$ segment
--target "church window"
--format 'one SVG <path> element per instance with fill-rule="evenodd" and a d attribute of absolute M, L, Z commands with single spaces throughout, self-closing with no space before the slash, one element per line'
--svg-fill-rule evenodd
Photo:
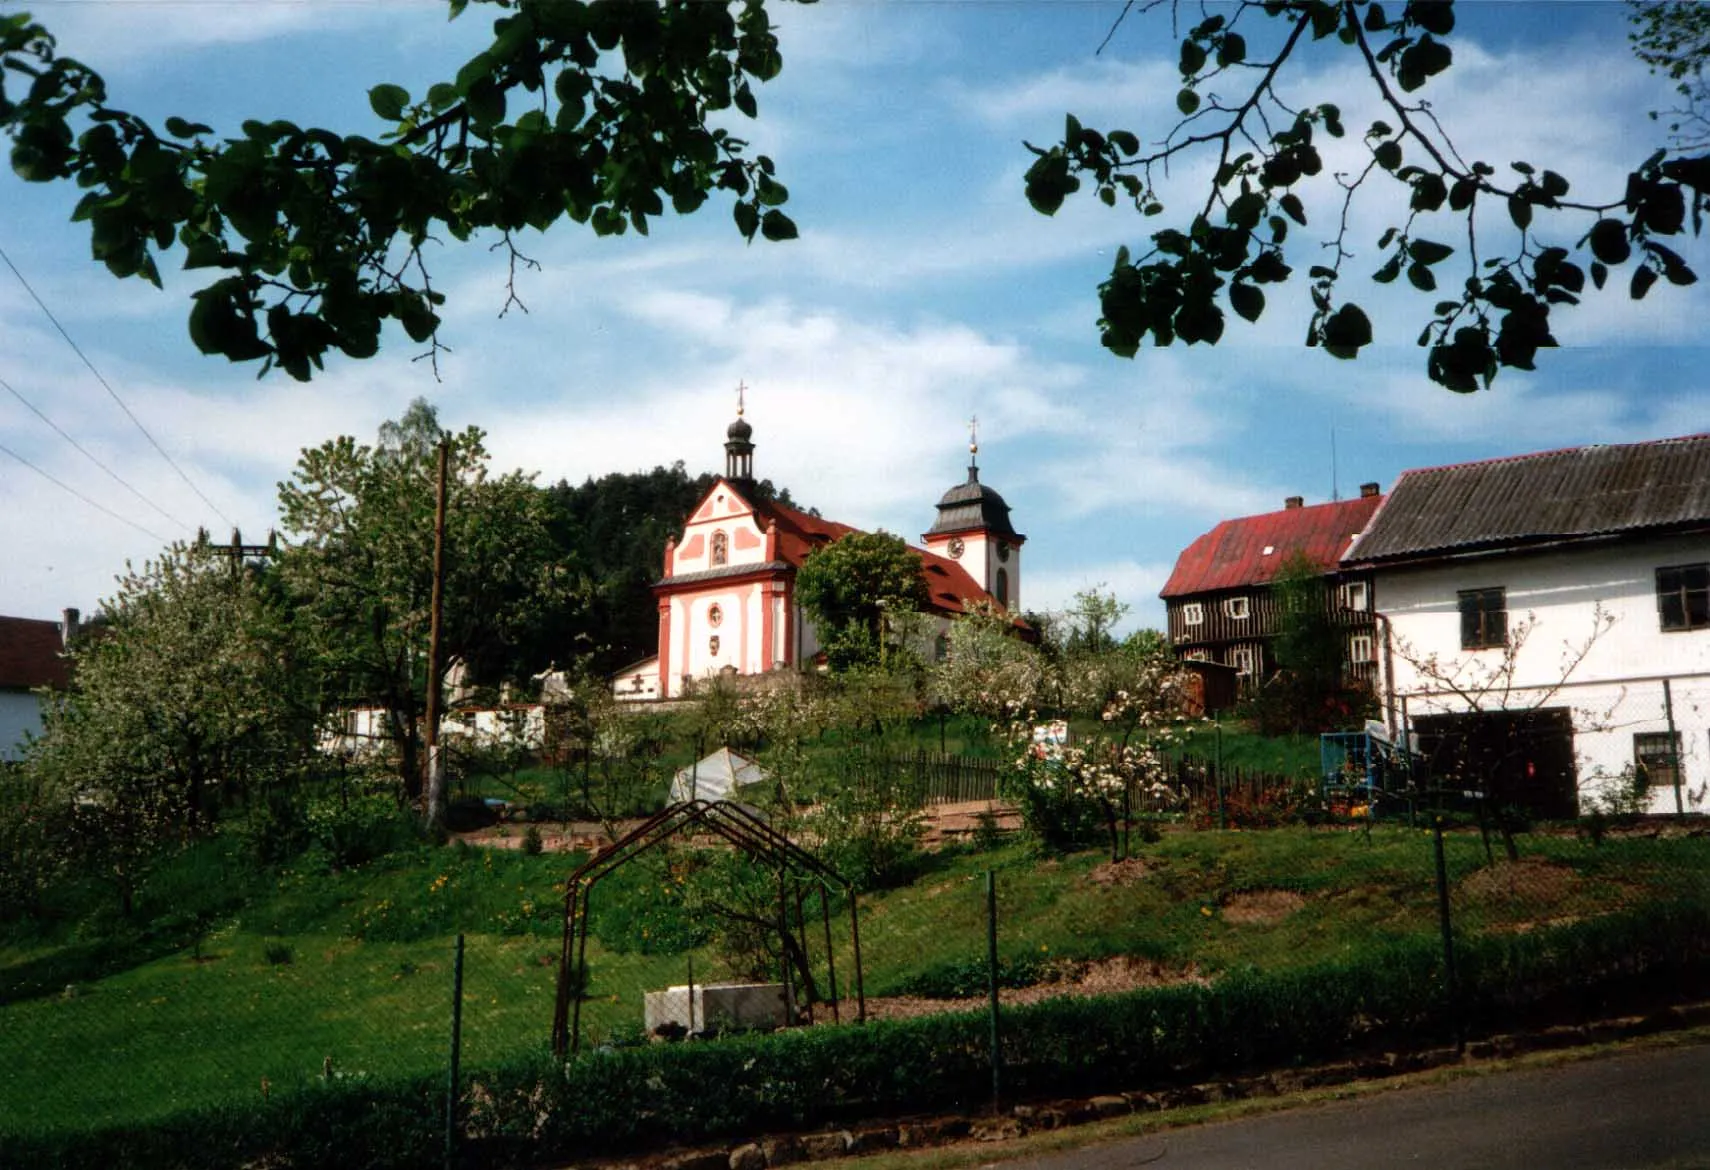
<path fill-rule="evenodd" d="M 722 566 L 728 563 L 728 539 L 724 531 L 718 531 L 713 534 L 711 544 L 711 565 L 716 566 Z"/>
<path fill-rule="evenodd" d="M 709 653 L 714 656 L 718 655 L 720 649 L 721 641 L 719 635 L 712 635 L 709 639 Z"/>
<path fill-rule="evenodd" d="M 1009 577 L 1006 569 L 999 568 L 996 575 L 994 595 L 999 604 L 1007 607 L 1009 603 Z"/>
<path fill-rule="evenodd" d="M 709 607 L 707 614 L 707 618 L 709 625 L 715 628 L 721 624 L 723 615 L 721 606 L 715 603 Z"/>

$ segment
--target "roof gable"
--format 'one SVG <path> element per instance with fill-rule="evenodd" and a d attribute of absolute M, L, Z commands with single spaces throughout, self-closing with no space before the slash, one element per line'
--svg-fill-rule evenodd
<path fill-rule="evenodd" d="M 1346 559 L 1350 563 L 1370 563 L 1654 530 L 1668 530 L 1710 525 L 1710 437 L 1710 433 L 1634 444 L 1592 446 L 1405 472 Z"/>
<path fill-rule="evenodd" d="M 30 689 L 47 686 L 62 687 L 70 682 L 70 662 L 62 655 L 63 643 L 59 622 L 9 617 L 0 617 L 0 689 Z"/>
<path fill-rule="evenodd" d="M 1189 545 L 1180 555 L 1160 597 L 1168 598 L 1269 583 L 1292 555 L 1299 552 L 1325 572 L 1333 571 L 1354 537 L 1366 526 L 1384 497 L 1373 495 L 1224 521 Z"/>

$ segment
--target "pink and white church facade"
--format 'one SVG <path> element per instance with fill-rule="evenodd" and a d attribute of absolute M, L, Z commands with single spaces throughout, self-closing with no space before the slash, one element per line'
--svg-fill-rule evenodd
<path fill-rule="evenodd" d="M 623 700 L 680 698 L 698 682 L 720 676 L 746 676 L 814 667 L 821 644 L 794 597 L 795 573 L 810 553 L 857 529 L 760 498 L 754 492 L 752 426 L 739 414 L 727 430 L 725 471 L 687 518 L 682 535 L 666 542 L 662 578 L 653 585 L 659 612 L 657 656 L 626 668 L 614 678 L 614 693 Z M 971 443 L 967 482 L 952 487 L 939 502 L 937 520 L 914 549 L 920 556 L 931 611 L 943 623 L 983 602 L 1019 612 L 1022 536 L 1013 529 L 1003 497 L 978 481 L 977 445 Z"/>

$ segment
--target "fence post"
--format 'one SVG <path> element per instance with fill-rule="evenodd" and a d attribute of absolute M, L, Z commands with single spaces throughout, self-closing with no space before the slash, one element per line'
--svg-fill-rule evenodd
<path fill-rule="evenodd" d="M 1442 814 L 1433 817 L 1433 832 L 1435 872 L 1444 960 L 1445 984 L 1445 996 L 1451 1030 L 1457 1052 L 1464 1051 L 1464 1038 L 1459 1017 L 1459 1007 L 1453 943 L 1451 911 L 1446 866 Z"/>
<path fill-rule="evenodd" d="M 460 1055 L 461 1009 L 465 936 L 460 932 L 456 938 L 453 978 L 452 1013 L 449 1066 L 446 1105 L 445 1154 L 445 1170 L 452 1170 L 456 1163 L 456 1132 Z"/>
<path fill-rule="evenodd" d="M 997 902 L 994 869 L 986 872 L 988 923 L 988 954 L 990 1013 L 990 1055 L 992 1070 L 992 1105 L 994 1114 L 1001 1110 L 1002 1068 L 1000 1041 L 999 977 L 997 942 Z"/>

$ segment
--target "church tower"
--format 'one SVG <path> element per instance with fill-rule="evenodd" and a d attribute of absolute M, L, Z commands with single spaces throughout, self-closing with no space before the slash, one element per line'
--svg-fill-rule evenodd
<path fill-rule="evenodd" d="M 1011 613 L 1020 611 L 1021 548 L 1026 538 L 1014 530 L 1010 517 L 1010 509 L 998 492 L 980 482 L 977 464 L 977 422 L 971 422 L 967 480 L 950 488 L 937 504 L 938 516 L 932 528 L 921 537 L 926 550 L 959 561 L 974 580 Z"/>
<path fill-rule="evenodd" d="M 727 429 L 725 478 L 735 483 L 744 484 L 752 481 L 754 443 L 751 441 L 752 427 L 745 419 L 745 386 L 738 384 L 738 416 Z"/>

